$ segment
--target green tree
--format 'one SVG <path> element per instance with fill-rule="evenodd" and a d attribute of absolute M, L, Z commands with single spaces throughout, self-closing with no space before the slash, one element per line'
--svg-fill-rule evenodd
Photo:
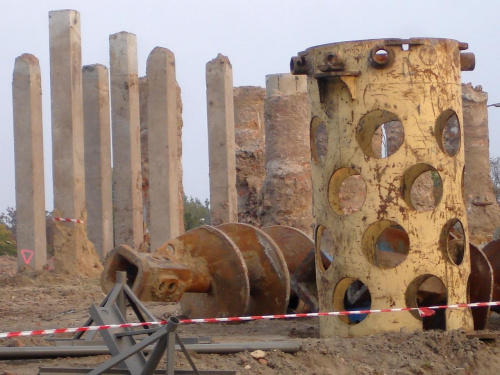
<path fill-rule="evenodd" d="M 0 224 L 0 256 L 4 255 L 8 255 L 15 256 L 17 255 L 16 243 L 11 231 L 3 224 Z"/>
<path fill-rule="evenodd" d="M 184 216 L 185 231 L 204 225 L 211 225 L 210 212 L 210 206 L 207 198 L 203 204 L 198 198 L 188 197 L 185 195 L 183 196 Z"/>

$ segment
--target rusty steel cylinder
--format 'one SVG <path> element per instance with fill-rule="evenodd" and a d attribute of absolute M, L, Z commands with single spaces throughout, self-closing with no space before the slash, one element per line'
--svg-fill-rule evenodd
<path fill-rule="evenodd" d="M 464 150 L 462 118 L 461 70 L 472 70 L 473 54 L 460 54 L 468 46 L 453 39 L 387 39 L 345 42 L 312 47 L 292 58 L 291 73 L 308 75 L 308 98 L 311 112 L 310 133 L 317 282 L 321 311 L 328 311 L 420 307 L 467 302 L 470 270 L 466 213 L 463 194 Z M 434 329 L 473 329 L 470 309 L 447 309 L 422 318 L 417 311 L 323 317 L 319 320 L 321 337 L 366 335 L 387 331 Z"/>

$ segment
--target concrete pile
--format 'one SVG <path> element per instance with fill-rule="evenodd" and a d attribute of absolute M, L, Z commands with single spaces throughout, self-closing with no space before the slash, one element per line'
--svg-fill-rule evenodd
<path fill-rule="evenodd" d="M 235 133 L 236 151 L 236 187 L 238 199 L 238 222 L 242 223 L 246 223 L 259 226 L 258 209 L 258 199 L 265 176 L 265 136 L 264 107 L 265 89 L 258 87 L 244 86 L 246 87 L 237 87 L 233 89 L 234 99 Z"/>

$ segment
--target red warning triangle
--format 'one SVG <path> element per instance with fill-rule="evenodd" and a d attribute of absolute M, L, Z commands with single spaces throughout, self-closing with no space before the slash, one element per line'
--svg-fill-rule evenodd
<path fill-rule="evenodd" d="M 25 263 L 25 264 L 29 264 L 34 254 L 32 250 L 21 249 L 21 254 Z"/>

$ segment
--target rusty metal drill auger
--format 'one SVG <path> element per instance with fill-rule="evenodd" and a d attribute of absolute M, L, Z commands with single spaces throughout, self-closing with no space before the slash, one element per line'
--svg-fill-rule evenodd
<path fill-rule="evenodd" d="M 110 252 L 106 260 L 101 278 L 101 285 L 106 293 L 115 285 L 115 276 L 117 271 L 127 271 L 127 284 L 142 301 L 180 302 L 183 314 L 192 318 L 201 317 L 205 318 L 250 315 L 281 314 L 286 312 L 291 299 L 296 301 L 296 295 L 290 293 L 290 274 L 294 273 L 302 260 L 314 247 L 312 240 L 300 230 L 285 226 L 273 226 L 261 229 L 245 224 L 231 223 L 215 227 L 205 226 L 193 229 L 176 238 L 170 240 L 151 253 L 139 253 L 125 245 L 117 247 Z"/>

